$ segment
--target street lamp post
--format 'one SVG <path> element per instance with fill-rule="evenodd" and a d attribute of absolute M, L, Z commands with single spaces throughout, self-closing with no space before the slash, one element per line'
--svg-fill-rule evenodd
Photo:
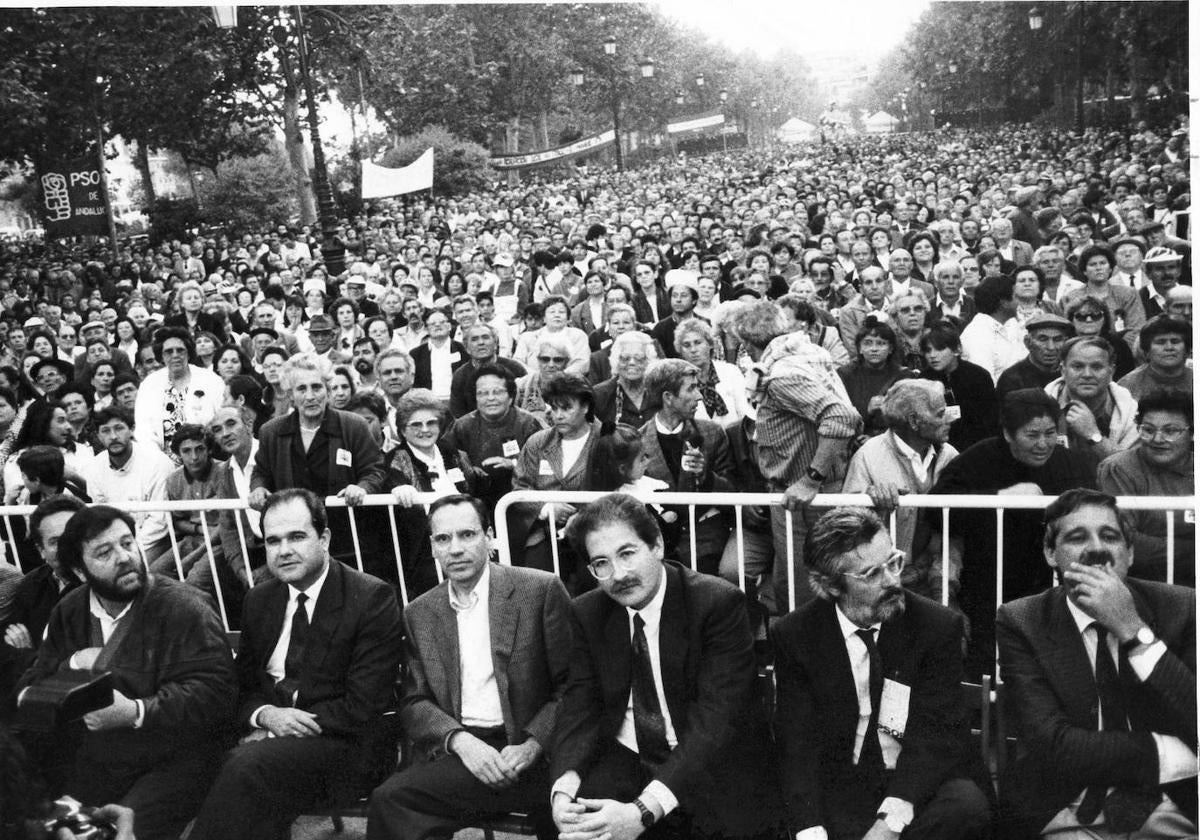
<path fill-rule="evenodd" d="M 615 38 L 609 37 L 602 43 L 604 54 L 608 57 L 607 68 L 614 136 L 615 165 L 618 171 L 624 171 L 624 159 L 621 140 L 620 108 L 621 104 L 617 67 L 617 43 Z M 649 57 L 638 60 L 638 70 L 641 78 L 653 78 L 655 70 L 655 62 Z M 582 68 L 574 68 L 570 74 L 571 82 L 577 88 L 581 88 L 584 83 L 584 72 Z"/>
<path fill-rule="evenodd" d="M 727 153 L 727 135 L 725 130 L 726 126 L 725 108 L 724 107 L 728 99 L 728 93 L 727 89 L 721 88 L 718 95 L 722 110 L 722 121 L 721 132 L 723 153 Z"/>
<path fill-rule="evenodd" d="M 337 217 L 319 130 L 319 121 L 312 81 L 306 29 L 302 7 L 298 5 L 293 7 L 300 75 L 304 91 L 313 157 L 312 181 L 318 207 L 318 217 L 322 232 L 321 250 L 328 273 L 333 276 L 340 275 L 345 269 L 345 250 L 339 239 Z M 237 20 L 236 7 L 225 7 L 213 6 L 214 19 L 219 27 L 227 30 L 236 28 Z"/>

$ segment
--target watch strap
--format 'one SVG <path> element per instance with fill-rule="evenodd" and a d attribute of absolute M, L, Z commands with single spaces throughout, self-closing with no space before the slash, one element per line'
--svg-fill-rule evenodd
<path fill-rule="evenodd" d="M 638 808 L 641 816 L 641 822 L 644 828 L 650 828 L 655 823 L 655 815 L 642 801 L 640 797 L 634 799 L 634 805 Z"/>

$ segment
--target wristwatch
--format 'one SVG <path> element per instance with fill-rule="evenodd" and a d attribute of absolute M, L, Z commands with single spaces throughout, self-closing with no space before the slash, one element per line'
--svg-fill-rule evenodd
<path fill-rule="evenodd" d="M 806 471 L 805 476 L 811 481 L 815 483 L 820 484 L 826 480 L 826 475 L 811 466 Z"/>
<path fill-rule="evenodd" d="M 1121 652 L 1128 654 L 1137 648 L 1152 645 L 1157 639 L 1153 630 L 1147 626 L 1143 625 L 1137 632 L 1134 638 L 1125 642 L 1120 645 Z"/>
<path fill-rule="evenodd" d="M 1088 437 L 1088 442 L 1094 445 L 1100 443 L 1103 439 L 1103 435 L 1098 431 Z"/>
<path fill-rule="evenodd" d="M 653 826 L 656 820 L 655 814 L 645 805 L 639 797 L 634 800 L 634 804 L 638 809 L 641 815 L 641 823 L 644 828 L 648 829 Z"/>

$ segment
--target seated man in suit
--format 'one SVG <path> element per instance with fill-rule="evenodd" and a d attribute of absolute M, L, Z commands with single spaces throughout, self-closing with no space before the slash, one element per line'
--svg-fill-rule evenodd
<path fill-rule="evenodd" d="M 568 671 L 569 603 L 565 589 L 554 575 L 537 570 L 490 563 L 494 548 L 490 514 L 482 502 L 464 494 L 442 497 L 430 507 L 429 520 L 434 557 L 448 579 L 410 604 L 405 612 L 407 659 L 401 714 L 407 736 L 416 744 L 424 759 L 393 776 L 373 793 L 368 823 L 369 839 L 446 837 L 473 817 L 519 810 L 540 812 L 539 837 L 556 837 L 545 797 L 549 784 L 545 759 Z"/>
<path fill-rule="evenodd" d="M 806 537 L 805 554 L 810 583 L 819 597 L 778 621 L 773 630 L 778 685 L 777 736 L 781 748 L 784 792 L 793 829 L 801 840 L 855 838 L 980 838 L 990 835 L 990 805 L 974 778 L 987 779 L 986 770 L 972 767 L 965 713 L 959 686 L 962 675 L 962 619 L 948 608 L 904 590 L 900 581 L 906 554 L 895 549 L 883 521 L 864 508 L 837 508 L 821 516 Z"/>
<path fill-rule="evenodd" d="M 190 585 L 148 573 L 131 515 L 108 505 L 93 505 L 72 515 L 57 543 L 58 558 L 85 583 L 67 594 L 54 609 L 35 662 L 22 678 L 18 704 L 28 699 L 26 689 L 65 671 L 110 671 L 113 676 L 112 704 L 87 714 L 63 791 L 84 803 L 114 802 L 135 811 L 138 838 L 177 838 L 198 808 L 219 761 L 219 736 L 232 718 L 237 683 L 231 653 L 216 613 Z"/>
<path fill-rule="evenodd" d="M 393 701 L 403 639 L 400 611 L 393 592 L 385 583 L 333 560 L 328 552 L 330 536 L 324 505 L 310 490 L 286 489 L 269 496 L 261 512 L 268 567 L 275 578 L 252 588 L 245 599 L 237 666 L 240 700 L 238 720 L 245 737 L 228 755 L 190 834 L 191 840 L 256 840 L 277 837 L 304 808 L 341 799 L 365 781 L 382 714 Z M 394 762 L 394 744 L 388 746 Z"/>
<path fill-rule="evenodd" d="M 1009 778 L 1002 780 L 1002 808 L 1023 836 L 1086 838 L 1177 838 L 1197 836 L 1197 730 L 1194 590 L 1127 577 L 1133 559 L 1131 526 L 1118 510 L 1113 496 L 1081 488 L 1062 493 L 1045 511 L 1044 554 L 1060 583 L 1050 590 L 1001 605 L 996 622 L 1001 672 L 1016 719 L 1018 743 Z"/>
<path fill-rule="evenodd" d="M 572 606 L 573 640 L 570 677 L 562 703 L 551 756 L 553 817 L 563 836 L 630 838 L 642 835 L 658 838 L 741 838 L 774 835 L 779 807 L 772 757 L 757 693 L 753 641 L 744 594 L 724 581 L 663 560 L 663 540 L 655 520 L 640 500 L 617 492 L 588 505 L 570 523 L 567 533 L 578 554 L 586 559 L 599 588 L 577 598 Z"/>

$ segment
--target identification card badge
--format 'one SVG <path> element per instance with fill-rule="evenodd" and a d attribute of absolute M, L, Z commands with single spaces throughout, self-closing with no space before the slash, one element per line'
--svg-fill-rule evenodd
<path fill-rule="evenodd" d="M 461 468 L 456 467 L 447 471 L 446 477 L 449 482 L 456 484 L 461 483 L 465 481 L 465 476 Z"/>
<path fill-rule="evenodd" d="M 908 685 L 885 678 L 881 696 L 878 723 L 880 729 L 888 733 L 898 740 L 902 740 L 906 729 L 911 689 Z"/>
<path fill-rule="evenodd" d="M 539 462 L 539 476 L 553 477 L 555 475 L 552 466 L 547 460 L 544 459 Z"/>
<path fill-rule="evenodd" d="M 502 455 L 507 458 L 517 457 L 520 451 L 518 443 L 514 440 L 508 440 L 503 443 L 502 448 Z"/>
<path fill-rule="evenodd" d="M 449 359 L 451 363 L 458 363 L 461 358 L 461 354 L 458 352 L 453 352 L 449 355 Z"/>
<path fill-rule="evenodd" d="M 601 350 L 606 349 L 611 346 L 613 342 L 612 339 L 606 339 L 601 342 L 600 347 Z"/>
<path fill-rule="evenodd" d="M 352 455 L 350 451 L 340 447 L 336 452 L 336 464 L 339 466 L 352 467 Z"/>
<path fill-rule="evenodd" d="M 1057 437 L 1057 444 L 1065 449 L 1069 448 L 1069 443 L 1068 436 L 1064 434 L 1058 434 Z"/>
<path fill-rule="evenodd" d="M 1196 511 L 1193 509 L 1185 509 L 1183 513 L 1184 522 L 1190 524 L 1195 524 L 1196 520 Z"/>
<path fill-rule="evenodd" d="M 946 406 L 946 418 L 953 422 L 957 422 L 962 416 L 961 406 L 956 405 Z"/>

